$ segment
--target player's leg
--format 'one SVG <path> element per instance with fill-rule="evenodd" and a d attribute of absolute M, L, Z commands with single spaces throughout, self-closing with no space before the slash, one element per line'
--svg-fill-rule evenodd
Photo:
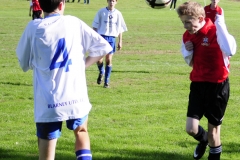
<path fill-rule="evenodd" d="M 176 7 L 176 4 L 177 0 L 173 0 L 174 2 L 174 11 Z"/>
<path fill-rule="evenodd" d="M 203 129 L 203 127 L 199 125 L 199 121 L 200 121 L 204 114 L 206 109 L 204 101 L 205 96 L 206 95 L 202 93 L 205 93 L 205 83 L 203 82 L 192 82 L 190 86 L 189 102 L 188 107 L 187 115 L 186 132 L 199 142 L 194 151 L 193 157 L 196 159 L 199 159 L 204 155 L 208 142 L 207 132 Z"/>
<path fill-rule="evenodd" d="M 170 10 L 171 10 L 173 3 L 174 0 L 172 0 L 170 6 Z"/>
<path fill-rule="evenodd" d="M 212 94 L 207 96 L 212 98 L 210 98 L 209 102 L 210 101 L 208 108 L 208 109 L 205 115 L 208 119 L 208 130 L 209 136 L 208 134 L 209 145 L 210 149 L 208 159 L 211 160 L 220 160 L 221 153 L 222 151 L 222 147 L 220 137 L 220 131 L 222 122 L 225 112 L 229 98 L 230 87 L 228 77 L 224 82 L 215 84 L 211 84 L 211 90 L 208 92 Z"/>
<path fill-rule="evenodd" d="M 186 132 L 195 139 L 199 142 L 194 152 L 194 153 L 193 157 L 196 159 L 200 159 L 204 154 L 205 153 L 208 142 L 208 134 L 199 124 L 199 120 L 194 118 L 188 117 L 187 119 L 186 128 Z"/>
<path fill-rule="evenodd" d="M 221 142 L 220 137 L 220 131 L 221 125 L 217 126 L 211 125 L 213 124 L 208 123 L 208 137 L 209 145 L 210 149 L 208 159 L 211 160 L 220 160 L 220 157 L 222 150 Z"/>
<path fill-rule="evenodd" d="M 97 63 L 98 71 L 99 69 L 99 74 L 97 80 L 97 84 L 101 84 L 101 82 L 102 82 L 105 71 L 104 68 L 103 58 L 101 58 Z"/>
<path fill-rule="evenodd" d="M 106 60 L 105 75 L 104 84 L 104 88 L 108 88 L 109 87 L 110 77 L 112 70 L 112 61 L 113 55 L 116 51 L 116 38 L 111 36 L 108 36 L 104 38 L 109 42 L 109 43 L 112 47 L 113 49 L 110 53 L 106 55 Z"/>
<path fill-rule="evenodd" d="M 36 14 L 34 10 L 32 13 L 32 20 L 36 19 Z"/>
<path fill-rule="evenodd" d="M 72 130 L 74 131 L 75 139 L 75 151 L 77 159 L 78 160 L 92 160 L 92 156 L 90 148 L 90 140 L 89 135 L 87 130 L 88 116 L 87 114 L 85 117 L 78 119 L 72 120 L 68 120 L 67 123 L 67 127 Z"/>
<path fill-rule="evenodd" d="M 88 121 L 87 120 L 84 122 L 85 123 L 75 129 L 74 132 L 76 138 L 75 147 L 75 151 L 78 151 L 84 149 L 90 150 L 90 140 L 89 135 L 87 129 L 87 123 Z"/>
<path fill-rule="evenodd" d="M 208 135 L 206 131 L 199 125 L 199 120 L 194 118 L 188 117 L 187 116 L 186 131 L 187 133 L 195 139 L 200 142 L 202 142 L 207 143 Z"/>
<path fill-rule="evenodd" d="M 110 77 L 112 69 L 112 59 L 113 55 L 114 54 L 110 53 L 106 55 L 106 63 L 105 72 L 104 87 L 107 88 L 109 87 L 110 79 Z"/>
<path fill-rule="evenodd" d="M 38 142 L 39 154 L 39 160 L 54 160 L 55 156 L 55 150 L 57 142 L 57 139 L 53 139 L 49 140 L 38 138 Z"/>
<path fill-rule="evenodd" d="M 62 122 L 52 122 L 50 123 L 36 123 L 37 131 L 38 142 L 39 154 L 39 160 L 54 160 L 55 155 L 55 151 L 57 142 L 57 138 L 59 138 L 61 134 L 61 132 Z"/>

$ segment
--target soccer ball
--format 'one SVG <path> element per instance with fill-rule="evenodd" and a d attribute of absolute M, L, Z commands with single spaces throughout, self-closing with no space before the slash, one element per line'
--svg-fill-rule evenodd
<path fill-rule="evenodd" d="M 151 7 L 155 9 L 162 9 L 166 7 L 170 4 L 172 0 L 145 0 L 147 4 Z"/>

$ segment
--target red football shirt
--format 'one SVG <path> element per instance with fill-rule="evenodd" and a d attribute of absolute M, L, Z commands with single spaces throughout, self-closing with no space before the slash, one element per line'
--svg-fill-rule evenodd
<path fill-rule="evenodd" d="M 37 11 L 42 10 L 41 8 L 38 0 L 32 0 L 32 7 L 33 11 Z"/>
<path fill-rule="evenodd" d="M 229 71 L 229 63 L 226 62 L 227 61 L 229 62 L 229 58 L 224 59 L 223 54 L 217 41 L 216 28 L 216 27 L 209 18 L 206 18 L 206 24 L 195 34 L 190 34 L 187 30 L 183 35 L 183 42 L 185 43 L 190 40 L 193 44 L 194 49 L 193 50 L 193 68 L 190 74 L 190 79 L 191 81 L 200 82 L 209 82 L 218 83 L 222 82 L 228 77 Z"/>

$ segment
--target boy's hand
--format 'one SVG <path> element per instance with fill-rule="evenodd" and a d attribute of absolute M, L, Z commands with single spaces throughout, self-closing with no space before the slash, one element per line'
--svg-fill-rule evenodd
<path fill-rule="evenodd" d="M 122 43 L 120 41 L 118 44 L 118 48 L 117 46 L 118 50 L 121 50 L 122 46 Z"/>
<path fill-rule="evenodd" d="M 191 41 L 187 41 L 185 44 L 185 48 L 188 52 L 189 51 L 193 50 L 193 45 Z"/>

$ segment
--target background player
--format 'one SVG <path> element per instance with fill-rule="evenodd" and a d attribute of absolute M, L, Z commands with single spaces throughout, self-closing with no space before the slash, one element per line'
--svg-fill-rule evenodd
<path fill-rule="evenodd" d="M 219 15 L 223 15 L 224 17 L 224 12 L 222 8 L 218 6 L 218 4 L 220 0 L 211 0 L 211 4 L 204 7 L 205 12 L 206 16 L 206 18 L 210 18 L 214 24 L 216 17 L 217 13 Z"/>
<path fill-rule="evenodd" d="M 30 17 L 32 12 L 32 18 L 33 20 L 37 18 L 42 18 L 43 14 L 42 10 L 39 4 L 39 1 L 37 0 L 33 0 L 29 2 L 31 3 L 30 4 L 29 15 Z"/>
<path fill-rule="evenodd" d="M 105 74 L 104 83 L 104 87 L 107 88 L 109 87 L 110 77 L 112 69 L 112 59 L 113 55 L 116 50 L 115 41 L 115 37 L 119 37 L 118 40 L 118 45 L 117 47 L 119 51 L 122 47 L 122 33 L 128 30 L 127 29 L 127 28 L 121 12 L 115 8 L 116 3 L 117 5 L 117 0 L 107 0 L 108 6 L 99 10 L 96 15 L 95 17 L 92 25 L 94 30 L 99 33 L 102 37 L 106 39 L 112 47 L 113 51 L 107 54 L 105 60 L 106 62 L 105 71 L 104 68 L 103 58 L 97 62 L 98 67 L 99 71 L 99 75 L 97 81 L 98 84 L 101 84 L 103 77 L 104 73 Z"/>

